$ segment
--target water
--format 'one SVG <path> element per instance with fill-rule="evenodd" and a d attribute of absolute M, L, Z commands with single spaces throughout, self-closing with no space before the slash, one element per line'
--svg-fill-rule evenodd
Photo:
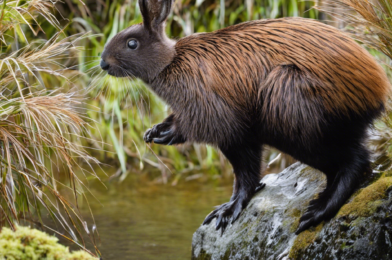
<path fill-rule="evenodd" d="M 104 259 L 166 260 L 191 259 L 191 243 L 193 234 L 213 207 L 228 201 L 231 195 L 232 187 L 231 180 L 221 181 L 208 181 L 195 180 L 188 182 L 182 181 L 176 186 L 160 184 L 153 184 L 143 178 L 134 175 L 129 177 L 123 182 L 105 183 L 107 189 L 97 182 L 91 182 L 89 188 L 99 201 L 89 197 L 90 206 L 94 214 L 95 222 L 97 226 L 101 241 L 98 245 Z M 91 224 L 91 216 L 89 216 L 87 204 L 83 203 L 81 207 L 84 216 Z"/>

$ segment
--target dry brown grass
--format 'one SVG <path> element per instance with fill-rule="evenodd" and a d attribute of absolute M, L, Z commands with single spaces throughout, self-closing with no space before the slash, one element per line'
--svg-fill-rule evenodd
<path fill-rule="evenodd" d="M 22 220 L 37 223 L 44 227 L 51 229 L 42 219 L 41 213 L 49 214 L 57 225 L 58 229 L 53 231 L 83 246 L 82 233 L 86 232 L 92 234 L 91 230 L 96 228 L 94 223 L 86 223 L 80 215 L 77 207 L 79 199 L 85 196 L 84 184 L 77 172 L 95 175 L 91 165 L 99 162 L 87 153 L 82 145 L 82 140 L 88 138 L 88 124 L 84 117 L 83 91 L 77 89 L 73 82 L 79 72 L 72 67 L 80 49 L 77 42 L 84 38 L 87 34 L 64 37 L 59 22 L 53 14 L 56 1 L 42 0 L 31 0 L 29 1 L 0 1 L 0 72 L 0 227 L 6 225 L 13 227 Z M 43 31 L 39 24 L 39 19 L 45 19 L 59 32 L 48 40 L 27 40 L 29 34 L 37 35 L 39 31 Z M 66 189 L 70 189 L 74 195 L 72 200 L 63 194 Z"/>
<path fill-rule="evenodd" d="M 336 19 L 346 22 L 346 30 L 352 33 L 353 37 L 364 44 L 381 52 L 391 59 L 392 59 L 392 0 L 322 0 L 320 5 L 314 7 L 329 14 Z"/>

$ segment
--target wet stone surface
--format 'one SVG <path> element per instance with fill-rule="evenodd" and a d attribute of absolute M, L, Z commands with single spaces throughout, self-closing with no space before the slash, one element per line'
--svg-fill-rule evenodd
<path fill-rule="evenodd" d="M 215 219 L 208 225 L 202 226 L 193 234 L 192 251 L 192 259 L 239 259 L 243 260 L 264 259 L 356 259 L 392 259 L 392 178 L 386 174 L 378 176 L 377 183 L 357 192 L 333 220 L 303 232 L 298 237 L 294 233 L 298 225 L 299 218 L 305 210 L 308 202 L 325 187 L 325 178 L 323 174 L 303 164 L 297 163 L 278 174 L 270 174 L 264 177 L 262 181 L 267 185 L 264 189 L 257 193 L 236 222 L 227 228 L 222 236 L 215 228 Z M 363 201 L 362 197 L 371 197 L 374 201 Z M 371 194 L 377 193 L 377 196 L 367 196 L 367 192 Z M 361 199 L 359 202 L 355 200 L 356 196 Z M 363 212 L 360 207 L 367 207 Z"/>
<path fill-rule="evenodd" d="M 387 193 L 387 197 L 383 204 L 377 208 L 377 212 L 367 218 L 361 217 L 351 220 L 345 217 L 333 220 L 324 227 L 313 242 L 304 250 L 299 259 L 342 259 L 349 260 L 392 259 L 392 190 Z"/>

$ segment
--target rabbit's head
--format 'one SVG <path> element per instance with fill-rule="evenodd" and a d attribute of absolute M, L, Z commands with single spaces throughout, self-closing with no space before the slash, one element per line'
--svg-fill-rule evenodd
<path fill-rule="evenodd" d="M 165 26 L 166 20 L 171 10 L 172 4 L 172 0 L 139 0 L 140 11 L 143 17 L 143 23 L 132 26 L 122 31 L 113 37 L 106 45 L 101 57 L 101 65 L 102 69 L 107 70 L 109 74 L 118 77 L 136 77 L 140 78 L 146 82 L 151 82 L 165 67 L 171 63 L 175 55 L 175 41 L 169 39 L 165 33 Z"/>

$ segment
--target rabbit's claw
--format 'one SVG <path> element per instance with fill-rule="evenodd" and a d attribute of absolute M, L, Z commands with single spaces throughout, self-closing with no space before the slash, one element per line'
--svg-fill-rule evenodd
<path fill-rule="evenodd" d="M 153 138 L 153 142 L 157 144 L 164 144 L 168 145 L 172 144 L 172 140 L 176 139 L 175 138 L 175 136 L 174 131 L 170 130 L 165 131 L 163 132 L 162 133 L 161 131 L 157 137 Z"/>
<path fill-rule="evenodd" d="M 295 233 L 298 235 L 299 234 L 312 226 L 317 226 L 323 219 L 323 210 L 313 209 L 308 209 L 306 213 L 300 218 L 300 222 L 298 227 Z"/>
<path fill-rule="evenodd" d="M 222 229 L 221 230 L 221 235 L 223 234 L 228 225 L 234 223 L 238 218 L 243 209 L 243 201 L 240 199 L 242 198 L 238 198 L 234 200 L 223 204 L 219 206 L 208 215 L 205 219 L 203 223 L 203 225 L 208 225 L 215 217 L 216 219 L 215 226 L 216 230 Z"/>
<path fill-rule="evenodd" d="M 175 132 L 174 127 L 170 124 L 166 122 L 162 123 L 154 126 L 146 131 L 143 138 L 145 142 L 149 143 L 153 142 L 157 144 L 170 145 L 172 145 L 182 143 L 185 141 L 183 137 Z"/>
<path fill-rule="evenodd" d="M 266 185 L 265 183 L 261 183 L 255 188 L 255 192 L 257 192 L 263 189 Z"/>

